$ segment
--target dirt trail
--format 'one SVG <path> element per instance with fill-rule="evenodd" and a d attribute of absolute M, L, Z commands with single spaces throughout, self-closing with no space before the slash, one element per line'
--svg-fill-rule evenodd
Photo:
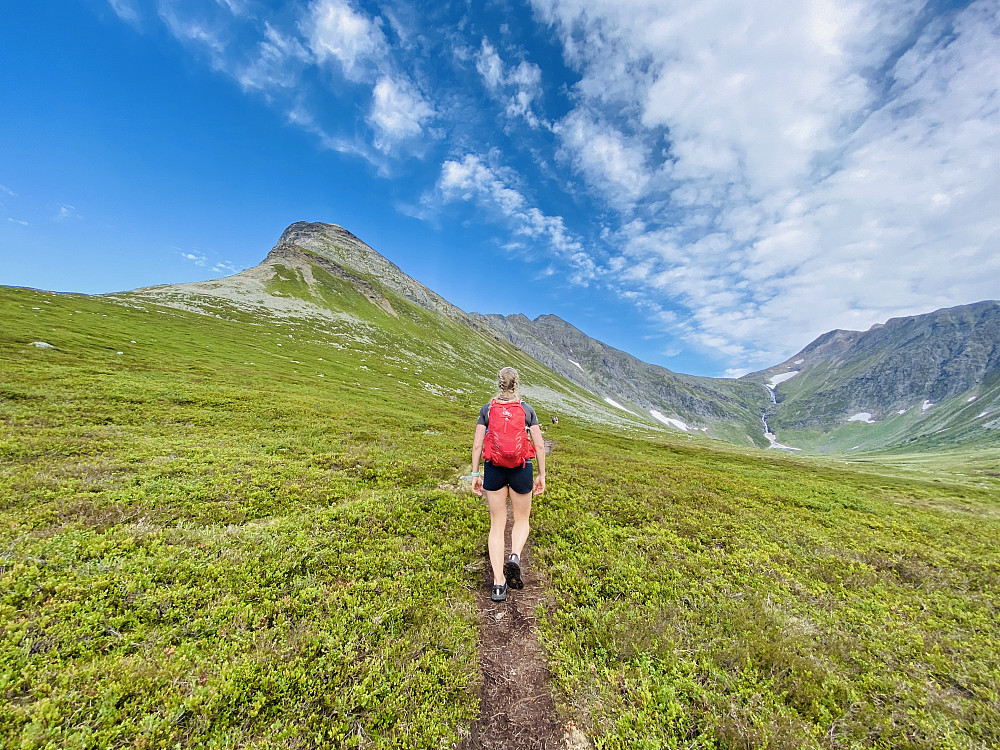
<path fill-rule="evenodd" d="M 546 602 L 546 582 L 534 568 L 529 544 L 524 553 L 522 564 L 524 588 L 519 591 L 508 589 L 507 600 L 501 603 L 491 602 L 492 571 L 487 555 L 481 564 L 482 576 L 476 598 L 480 622 L 480 665 L 483 677 L 480 719 L 473 725 L 470 737 L 460 745 L 461 750 L 586 750 L 590 747 L 584 736 L 571 724 L 564 725 L 560 720 L 553 699 L 549 669 L 538 641 L 534 614 L 538 605 Z M 507 532 L 509 538 L 512 519 L 509 514 Z"/>

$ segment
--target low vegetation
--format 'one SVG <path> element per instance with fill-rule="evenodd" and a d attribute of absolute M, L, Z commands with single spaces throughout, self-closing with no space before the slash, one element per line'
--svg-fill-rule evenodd
<path fill-rule="evenodd" d="M 392 297 L 391 313 L 339 288 L 324 300 L 344 314 L 325 321 L 264 318 L 218 307 L 217 317 L 129 301 L 0 289 L 0 746 L 7 748 L 176 747 L 453 747 L 478 715 L 477 623 L 471 596 L 480 579 L 488 518 L 464 484 L 474 417 L 502 363 L 518 366 L 553 447 L 547 491 L 533 513 L 533 558 L 550 579 L 552 606 L 538 613 L 557 702 L 597 748 L 891 747 L 980 748 L 1000 746 L 999 478 L 987 471 L 993 457 L 979 456 L 973 465 L 864 464 L 809 460 L 653 432 L 630 434 L 586 420 L 586 396 L 506 346 Z M 291 273 L 274 291 L 296 294 Z"/>

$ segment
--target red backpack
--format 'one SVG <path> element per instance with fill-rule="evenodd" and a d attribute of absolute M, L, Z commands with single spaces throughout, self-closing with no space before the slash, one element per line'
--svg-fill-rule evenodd
<path fill-rule="evenodd" d="M 495 399 L 490 402 L 488 429 L 486 435 L 484 457 L 496 466 L 511 468 L 524 467 L 527 460 L 535 456 L 534 446 L 526 431 L 526 416 L 521 402 L 501 403 Z"/>

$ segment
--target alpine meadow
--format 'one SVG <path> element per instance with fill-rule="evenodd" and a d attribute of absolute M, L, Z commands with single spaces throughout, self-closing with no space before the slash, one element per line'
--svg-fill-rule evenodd
<path fill-rule="evenodd" d="M 879 425 L 841 423 L 826 453 L 766 448 L 760 410 L 773 407 L 762 379 L 671 385 L 685 400 L 684 431 L 639 413 L 643 404 L 585 388 L 567 374 L 592 366 L 581 359 L 560 372 L 527 353 L 487 319 L 455 309 L 338 226 L 296 223 L 261 265 L 226 279 L 95 297 L 0 287 L 0 745 L 4 748 L 470 748 L 485 685 L 479 653 L 486 621 L 504 612 L 480 608 L 489 513 L 466 479 L 476 413 L 494 393 L 497 370 L 509 364 L 519 371 L 525 399 L 537 410 L 549 450 L 547 488 L 533 506 L 529 564 L 540 580 L 533 621 L 564 746 L 602 748 L 891 748 L 975 750 L 1000 746 L 1000 441 L 979 422 L 973 440 L 924 438 L 908 448 L 898 423 L 882 432 L 875 450 L 853 450 L 856 433 Z M 983 384 L 976 412 L 996 407 L 996 371 Z M 790 381 L 800 412 L 819 391 Z M 823 445 L 818 426 L 802 422 L 803 441 Z M 956 415 L 971 397 L 963 389 L 946 408 Z"/>

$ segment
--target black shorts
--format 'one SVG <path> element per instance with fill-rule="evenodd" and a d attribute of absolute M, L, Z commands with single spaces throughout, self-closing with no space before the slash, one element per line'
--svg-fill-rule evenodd
<path fill-rule="evenodd" d="M 483 489 L 489 491 L 496 491 L 508 486 L 516 494 L 530 494 L 533 489 L 533 468 L 530 459 L 523 467 L 510 468 L 495 466 L 489 461 L 485 461 L 483 476 Z"/>

